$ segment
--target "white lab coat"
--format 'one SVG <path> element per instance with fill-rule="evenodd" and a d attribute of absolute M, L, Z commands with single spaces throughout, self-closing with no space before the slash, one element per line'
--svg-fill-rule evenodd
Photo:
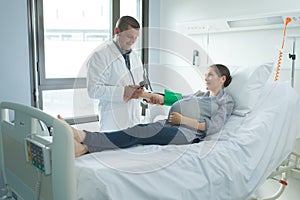
<path fill-rule="evenodd" d="M 137 84 L 143 80 L 143 68 L 142 63 L 138 55 L 133 50 L 130 54 L 130 64 L 131 68 L 130 72 L 126 66 L 125 61 L 120 51 L 112 40 L 111 40 L 98 47 L 91 56 L 86 63 L 87 67 L 87 87 L 90 98 L 98 99 L 99 101 L 98 107 L 99 113 L 100 131 L 110 131 L 124 129 L 140 123 L 141 110 L 140 101 L 139 99 L 134 99 L 124 103 L 123 97 L 124 93 L 124 86 L 128 85 Z"/>

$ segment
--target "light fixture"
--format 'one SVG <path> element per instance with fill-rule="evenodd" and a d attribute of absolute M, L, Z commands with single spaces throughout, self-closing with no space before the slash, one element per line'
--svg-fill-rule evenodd
<path fill-rule="evenodd" d="M 285 12 L 267 13 L 252 15 L 226 17 L 222 18 L 212 18 L 196 20 L 188 21 L 184 21 L 177 24 L 178 29 L 184 33 L 190 35 L 225 32 L 236 31 L 263 30 L 261 29 L 275 29 L 282 28 L 285 23 L 285 19 L 288 17 L 292 19 L 291 24 L 290 22 L 289 27 L 300 27 L 300 10 L 293 10 L 295 11 Z"/>
<path fill-rule="evenodd" d="M 271 17 L 265 17 L 259 18 L 247 19 L 233 20 L 227 21 L 229 28 L 236 28 L 253 27 L 262 26 L 275 25 L 284 24 L 284 20 L 283 20 L 282 16 L 273 16 Z"/>

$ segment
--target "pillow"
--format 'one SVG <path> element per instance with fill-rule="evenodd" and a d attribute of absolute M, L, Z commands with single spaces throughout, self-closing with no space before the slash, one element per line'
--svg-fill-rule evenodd
<path fill-rule="evenodd" d="M 268 80 L 273 68 L 273 63 L 266 63 L 258 66 L 246 67 L 240 67 L 233 70 L 231 68 L 232 81 L 230 85 L 226 87 L 226 91 L 232 96 L 235 102 L 235 106 L 232 114 L 240 116 L 244 116 L 252 110 L 257 102 L 261 90 Z"/>

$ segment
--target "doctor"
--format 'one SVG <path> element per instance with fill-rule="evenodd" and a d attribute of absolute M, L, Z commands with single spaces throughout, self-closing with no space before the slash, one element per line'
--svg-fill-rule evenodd
<path fill-rule="evenodd" d="M 136 41 L 139 35 L 140 26 L 137 20 L 129 16 L 122 16 L 117 22 L 114 31 L 114 38 L 99 46 L 88 59 L 86 63 L 87 69 L 87 86 L 89 97 L 95 99 L 99 100 L 98 106 L 100 127 L 100 131 L 111 131 L 118 130 L 130 127 L 141 122 L 140 121 L 141 109 L 139 97 L 143 91 L 143 88 L 139 88 L 139 82 L 143 81 L 143 68 L 142 63 L 138 55 L 132 50 L 132 46 Z"/>

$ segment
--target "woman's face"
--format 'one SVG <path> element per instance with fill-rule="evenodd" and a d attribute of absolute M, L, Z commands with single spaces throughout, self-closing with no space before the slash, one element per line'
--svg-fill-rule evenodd
<path fill-rule="evenodd" d="M 118 41 L 121 48 L 126 51 L 130 50 L 133 45 L 136 41 L 139 35 L 139 30 L 137 29 L 135 29 L 130 26 L 129 25 L 129 29 L 120 33 L 119 32 L 119 36 Z"/>
<path fill-rule="evenodd" d="M 226 76 L 218 76 L 220 75 L 216 72 L 217 68 L 213 67 L 209 67 L 207 74 L 205 74 L 206 89 L 215 92 L 217 92 L 223 88 L 223 84 L 226 78 L 224 77 Z"/>

